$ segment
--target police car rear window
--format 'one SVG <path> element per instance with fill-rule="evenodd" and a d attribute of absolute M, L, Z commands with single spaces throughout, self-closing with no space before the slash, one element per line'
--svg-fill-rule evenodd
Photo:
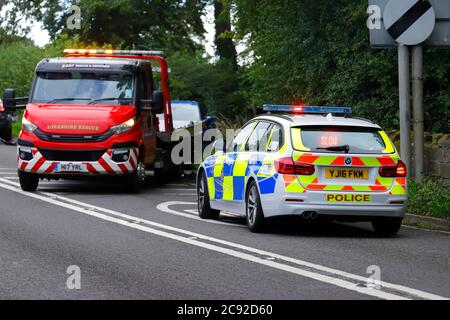
<path fill-rule="evenodd" d="M 294 149 L 303 151 L 308 150 L 321 153 L 342 153 L 365 154 L 376 154 L 381 153 L 386 149 L 386 145 L 378 129 L 372 128 L 346 127 L 318 126 L 310 127 L 292 128 L 292 134 Z"/>

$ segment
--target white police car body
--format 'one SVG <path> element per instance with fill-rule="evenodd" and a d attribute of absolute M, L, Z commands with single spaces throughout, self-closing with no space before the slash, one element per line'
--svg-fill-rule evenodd
<path fill-rule="evenodd" d="M 264 110 L 273 112 L 282 111 L 291 113 L 287 115 L 270 114 L 259 116 L 245 124 L 223 152 L 219 151 L 204 161 L 199 168 L 197 179 L 199 216 L 207 219 L 218 218 L 221 210 L 245 216 L 250 230 L 256 232 L 263 230 L 268 218 L 276 216 L 299 215 L 308 219 L 323 217 L 347 221 L 371 221 L 375 230 L 381 234 L 394 234 L 398 232 L 405 213 L 407 198 L 406 168 L 394 146 L 384 131 L 377 125 L 365 119 L 351 118 L 351 108 L 339 107 L 319 107 L 266 105 Z"/>

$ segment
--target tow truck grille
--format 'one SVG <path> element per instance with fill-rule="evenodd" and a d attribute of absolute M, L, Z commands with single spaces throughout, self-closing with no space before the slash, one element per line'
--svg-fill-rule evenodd
<path fill-rule="evenodd" d="M 48 134 L 43 132 L 38 129 L 34 133 L 42 140 L 52 142 L 70 142 L 74 143 L 95 142 L 102 142 L 106 140 L 114 134 L 108 130 L 105 134 L 97 135 L 68 135 Z"/>
<path fill-rule="evenodd" d="M 71 161 L 75 162 L 80 161 L 96 161 L 107 151 L 105 150 L 81 151 L 71 151 L 61 150 L 43 149 L 39 149 L 39 151 L 43 156 L 46 160 L 53 161 Z"/>

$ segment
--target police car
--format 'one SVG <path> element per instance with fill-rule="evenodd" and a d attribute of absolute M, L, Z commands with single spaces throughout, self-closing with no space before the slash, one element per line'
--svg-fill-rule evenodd
<path fill-rule="evenodd" d="M 264 110 L 270 113 L 257 117 L 244 125 L 227 147 L 223 148 L 216 142 L 216 150 L 221 149 L 202 163 L 199 168 L 197 178 L 198 210 L 202 219 L 218 219 L 221 210 L 245 217 L 249 228 L 253 232 L 261 232 L 267 224 L 267 218 L 289 215 L 299 215 L 306 219 L 326 218 L 339 221 L 370 221 L 378 234 L 393 235 L 399 231 L 405 212 L 407 200 L 407 190 L 406 167 L 386 133 L 377 124 L 365 119 L 351 117 L 351 107 L 330 107 L 265 105 Z"/>

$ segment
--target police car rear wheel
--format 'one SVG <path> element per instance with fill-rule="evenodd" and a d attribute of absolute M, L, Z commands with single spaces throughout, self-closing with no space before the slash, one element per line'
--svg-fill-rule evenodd
<path fill-rule="evenodd" d="M 246 219 L 248 227 L 250 231 L 256 233 L 263 232 L 265 228 L 265 220 L 260 199 L 258 188 L 255 182 L 252 180 L 248 189 L 246 200 Z"/>
<path fill-rule="evenodd" d="M 210 205 L 210 198 L 208 189 L 207 184 L 207 179 L 205 174 L 201 173 L 197 188 L 198 202 L 198 209 L 199 215 L 201 219 L 218 219 L 221 211 L 212 209 Z"/>
<path fill-rule="evenodd" d="M 401 227 L 403 218 L 391 218 L 385 217 L 387 218 L 379 218 L 372 221 L 372 225 L 374 229 L 377 234 L 387 236 L 391 236 L 397 234 Z"/>
<path fill-rule="evenodd" d="M 32 191 L 36 191 L 39 183 L 39 179 L 38 175 L 21 171 L 18 171 L 18 173 L 20 185 L 23 191 L 27 191 L 31 192 Z"/>

